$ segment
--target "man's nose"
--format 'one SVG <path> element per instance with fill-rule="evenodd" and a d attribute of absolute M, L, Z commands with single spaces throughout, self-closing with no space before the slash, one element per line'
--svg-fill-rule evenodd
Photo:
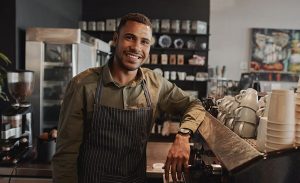
<path fill-rule="evenodd" d="M 134 41 L 131 45 L 130 47 L 135 50 L 141 50 L 141 45 L 140 41 Z"/>

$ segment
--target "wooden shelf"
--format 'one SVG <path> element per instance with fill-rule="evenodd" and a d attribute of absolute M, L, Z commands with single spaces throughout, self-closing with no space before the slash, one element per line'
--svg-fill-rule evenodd
<path fill-rule="evenodd" d="M 153 51 L 157 51 L 155 50 L 160 51 L 177 51 L 175 52 L 179 51 L 183 51 L 196 52 L 207 52 L 210 50 L 206 49 L 204 50 L 200 49 L 196 49 L 180 48 L 167 48 L 155 47 L 151 47 L 151 49 L 149 50 Z"/>
<path fill-rule="evenodd" d="M 143 67 L 150 68 L 150 69 L 161 68 L 163 70 L 167 70 L 172 71 L 170 70 L 179 71 L 178 69 L 182 70 L 183 71 L 187 70 L 191 71 L 202 72 L 207 72 L 207 67 L 204 65 L 191 65 L 187 64 L 181 65 L 165 64 L 167 65 L 161 64 L 143 64 L 142 68 Z"/>
<path fill-rule="evenodd" d="M 151 34 L 156 35 L 169 35 L 174 36 L 172 35 L 177 36 L 186 36 L 201 37 L 207 37 L 211 35 L 209 34 L 203 34 L 187 33 L 181 33 L 165 32 L 166 33 L 162 32 L 154 32 Z"/>

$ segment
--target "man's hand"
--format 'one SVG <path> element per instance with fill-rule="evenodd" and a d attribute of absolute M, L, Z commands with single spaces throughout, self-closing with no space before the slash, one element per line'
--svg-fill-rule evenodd
<path fill-rule="evenodd" d="M 183 167 L 187 172 L 188 170 L 188 164 L 190 153 L 190 148 L 189 141 L 190 135 L 185 135 L 177 134 L 175 140 L 170 149 L 168 153 L 167 159 L 165 165 L 165 178 L 168 183 L 169 181 L 169 171 L 171 168 L 171 173 L 173 181 L 174 182 L 178 182 L 176 181 L 181 180 L 182 171 Z M 177 172 L 177 177 L 176 175 Z"/>

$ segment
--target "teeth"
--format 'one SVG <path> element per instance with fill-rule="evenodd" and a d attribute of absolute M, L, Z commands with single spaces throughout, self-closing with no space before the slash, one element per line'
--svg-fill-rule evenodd
<path fill-rule="evenodd" d="M 127 55 L 132 58 L 137 59 L 142 58 L 140 57 L 135 55 L 129 54 Z"/>

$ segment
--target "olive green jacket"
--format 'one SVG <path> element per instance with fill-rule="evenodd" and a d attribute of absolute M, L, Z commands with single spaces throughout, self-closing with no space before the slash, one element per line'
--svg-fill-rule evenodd
<path fill-rule="evenodd" d="M 58 135 L 56 148 L 56 152 L 53 158 L 53 174 L 54 182 L 61 183 L 73 183 L 77 182 L 77 159 L 83 136 L 84 123 L 88 123 L 92 120 L 95 91 L 97 86 L 97 82 L 103 75 L 103 85 L 101 97 L 101 105 L 123 109 L 133 109 L 147 106 L 145 95 L 141 85 L 142 80 L 145 80 L 151 97 L 154 118 L 164 112 L 172 114 L 182 114 L 183 116 L 181 127 L 190 129 L 195 132 L 204 119 L 205 111 L 199 100 L 185 92 L 172 83 L 167 80 L 160 75 L 147 68 L 139 68 L 137 76 L 135 80 L 125 86 L 121 86 L 113 80 L 108 65 L 98 68 L 91 68 L 77 75 L 70 81 L 67 87 L 61 109 L 58 127 Z"/>

